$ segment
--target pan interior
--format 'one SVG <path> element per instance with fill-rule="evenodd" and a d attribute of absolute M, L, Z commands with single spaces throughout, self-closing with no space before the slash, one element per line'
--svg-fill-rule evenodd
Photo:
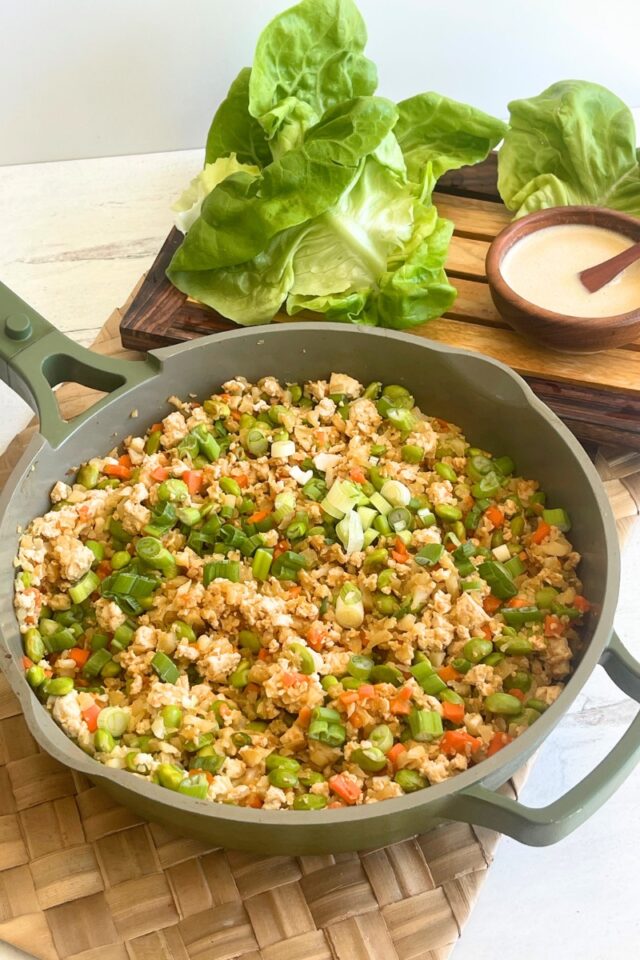
<path fill-rule="evenodd" d="M 518 378 L 501 365 L 480 356 L 436 345 L 416 337 L 328 324 L 287 324 L 234 332 L 157 352 L 163 363 L 162 372 L 86 420 L 56 452 L 43 443 L 34 441 L 0 500 L 0 628 L 6 649 L 16 662 L 21 655 L 21 644 L 12 606 L 14 559 L 20 532 L 32 518 L 49 509 L 49 491 L 57 479 L 67 479 L 84 459 L 103 454 L 129 434 L 138 434 L 173 409 L 167 401 L 171 395 L 206 397 L 228 379 L 241 375 L 252 381 L 270 374 L 287 383 L 326 378 L 334 371 L 345 372 L 364 382 L 398 383 L 410 389 L 423 412 L 457 423 L 474 445 L 514 457 L 519 475 L 540 481 L 552 506 L 564 506 L 573 518 L 572 541 L 583 557 L 580 570 L 586 596 L 602 607 L 597 645 L 586 643 L 583 664 L 574 682 L 580 685 L 594 666 L 609 635 L 618 588 L 618 556 L 613 519 L 598 477 L 579 445 Z M 62 751 L 72 745 L 57 727 L 47 733 Z M 533 729 L 523 736 L 535 747 Z M 535 726 L 546 729 L 545 717 Z"/>

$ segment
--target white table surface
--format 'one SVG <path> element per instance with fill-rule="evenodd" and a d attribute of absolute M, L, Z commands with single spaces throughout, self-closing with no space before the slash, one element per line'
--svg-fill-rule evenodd
<path fill-rule="evenodd" d="M 199 168 L 203 158 L 200 150 L 171 153 L 0 168 L 0 279 L 73 338 L 88 345 L 114 307 L 123 303 L 140 275 L 149 267 L 171 224 L 170 203 Z M 453 954 L 454 960 L 492 960 L 506 949 L 513 960 L 532 960 L 543 955 L 550 960 L 629 960 L 639 954 L 640 924 L 638 855 L 640 851 L 640 771 L 635 771 L 607 805 L 572 836 L 552 847 L 534 850 L 503 839 L 471 920 Z M 523 797 L 534 807 L 554 799 L 588 772 L 620 738 L 637 710 L 598 668 L 571 711 L 542 750 Z M 640 592 L 636 586 L 640 567 L 640 532 L 637 528 L 624 553 L 624 578 L 617 619 L 617 629 L 636 656 L 640 657 Z M 0 383 L 0 451 L 29 418 L 27 408 Z M 0 960 L 25 956 L 0 943 Z"/>

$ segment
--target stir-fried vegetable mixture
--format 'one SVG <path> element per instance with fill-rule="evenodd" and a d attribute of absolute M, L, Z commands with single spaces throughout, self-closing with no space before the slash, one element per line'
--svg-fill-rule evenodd
<path fill-rule="evenodd" d="M 378 801 L 428 787 L 492 755 L 533 724 L 560 693 L 579 642 L 576 626 L 589 608 L 575 572 L 579 557 L 567 539 L 570 519 L 563 506 L 547 507 L 538 483 L 519 478 L 512 458 L 469 446 L 458 426 L 421 413 L 405 386 L 361 383 L 337 372 L 327 381 L 282 385 L 269 376 L 254 385 L 236 378 L 202 404 L 170 398 L 177 409 L 118 451 L 81 465 L 72 485 L 58 481 L 51 492 L 52 510 L 32 522 L 20 541 L 15 605 L 24 638 L 26 680 L 68 735 L 97 760 L 190 796 L 244 806 L 308 810 Z"/>

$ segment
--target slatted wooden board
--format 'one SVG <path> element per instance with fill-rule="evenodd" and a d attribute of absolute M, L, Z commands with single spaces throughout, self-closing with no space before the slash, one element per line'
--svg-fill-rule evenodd
<path fill-rule="evenodd" d="M 416 335 L 485 353 L 512 366 L 527 379 L 534 391 L 558 413 L 580 439 L 640 450 L 640 340 L 627 347 L 586 356 L 552 353 L 519 336 L 501 320 L 492 303 L 484 269 L 485 257 L 491 240 L 510 222 L 510 215 L 497 197 L 495 159 L 491 158 L 483 164 L 456 172 L 441 179 L 435 198 L 440 214 L 453 220 L 455 227 L 446 269 L 459 294 L 449 313 L 415 331 Z M 234 324 L 173 288 L 164 274 L 173 253 L 181 241 L 181 234 L 173 229 L 121 323 L 123 345 L 135 349 L 149 349 L 233 328 Z M 291 319 L 280 315 L 279 320 Z"/>

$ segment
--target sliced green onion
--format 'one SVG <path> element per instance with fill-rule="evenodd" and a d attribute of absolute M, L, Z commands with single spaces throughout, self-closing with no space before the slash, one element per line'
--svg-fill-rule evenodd
<path fill-rule="evenodd" d="M 351 583 L 343 584 L 337 599 L 335 611 L 336 619 L 340 626 L 349 629 L 357 629 L 362 625 L 364 618 L 364 608 L 362 599 L 362 595 L 358 587 Z"/>
<path fill-rule="evenodd" d="M 240 582 L 241 567 L 238 561 L 223 560 L 205 564 L 203 572 L 203 581 L 205 588 L 213 581 L 217 579 L 222 579 L 236 582 Z"/>
<path fill-rule="evenodd" d="M 172 659 L 163 652 L 157 651 L 151 662 L 151 666 L 162 681 L 175 684 L 180 676 L 179 669 Z"/>
<path fill-rule="evenodd" d="M 92 677 L 98 676 L 103 668 L 112 658 L 108 650 L 104 649 L 99 649 L 92 653 L 85 663 L 82 671 L 85 676 Z"/>
<path fill-rule="evenodd" d="M 108 706 L 101 710 L 97 718 L 97 725 L 100 730 L 106 731 L 113 737 L 118 738 L 124 734 L 128 728 L 130 716 L 129 710 L 116 706 Z"/>
<path fill-rule="evenodd" d="M 267 454 L 269 447 L 269 442 L 263 431 L 257 428 L 253 428 L 247 432 L 244 445 L 248 452 L 257 457 L 261 457 Z"/>
<path fill-rule="evenodd" d="M 556 508 L 554 509 L 543 509 L 542 513 L 543 519 L 545 522 L 552 526 L 556 526 L 561 532 L 568 532 L 571 528 L 571 522 L 568 513 L 563 508 Z"/>
<path fill-rule="evenodd" d="M 355 679 L 364 681 L 368 680 L 375 663 L 371 658 L 361 654 L 353 654 L 347 665 L 347 672 Z"/>
<path fill-rule="evenodd" d="M 69 595 L 72 601 L 77 604 L 81 603 L 91 595 L 100 585 L 101 581 L 97 574 L 90 570 L 73 586 L 69 590 Z"/>
<path fill-rule="evenodd" d="M 94 555 L 96 561 L 100 562 L 104 559 L 105 553 L 105 544 L 94 540 L 85 540 L 85 546 L 91 550 Z"/>
<path fill-rule="evenodd" d="M 209 432 L 204 424 L 199 424 L 192 430 L 192 434 L 197 438 L 201 454 L 206 457 L 209 462 L 213 462 L 219 458 L 221 450 L 220 445 L 212 433 Z"/>
<path fill-rule="evenodd" d="M 317 668 L 311 651 L 300 642 L 294 641 L 288 645 L 288 649 L 298 657 L 300 665 L 300 672 L 305 675 L 310 675 L 314 673 Z"/>
<path fill-rule="evenodd" d="M 439 712 L 419 709 L 413 709 L 408 717 L 412 738 L 419 742 L 428 742 L 444 733 L 441 716 Z"/>
<path fill-rule="evenodd" d="M 336 526 L 336 533 L 345 548 L 345 553 L 349 556 L 362 550 L 364 545 L 364 532 L 360 518 L 356 510 L 351 510 L 340 520 Z"/>
<path fill-rule="evenodd" d="M 514 583 L 511 574 L 503 564 L 497 561 L 484 561 L 478 568 L 479 575 L 486 581 L 493 594 L 500 599 L 505 600 L 515 596 L 517 592 L 517 588 Z"/>
<path fill-rule="evenodd" d="M 168 549 L 164 548 L 160 542 L 152 537 L 144 537 L 137 541 L 135 549 L 138 557 L 146 564 L 154 569 L 158 569 L 166 578 L 171 579 L 176 576 L 177 570 L 177 566 L 174 558 Z"/>
<path fill-rule="evenodd" d="M 394 507 L 406 507 L 409 503 L 411 499 L 411 494 L 409 488 L 404 484 L 396 480 L 386 480 L 380 491 L 381 497 Z"/>
<path fill-rule="evenodd" d="M 429 543 L 416 552 L 414 559 L 419 566 L 425 566 L 430 567 L 438 563 L 444 553 L 445 547 L 440 543 Z"/>
<path fill-rule="evenodd" d="M 273 559 L 272 554 L 266 548 L 258 548 L 254 554 L 252 568 L 252 574 L 256 580 L 263 581 L 268 578 Z"/>

